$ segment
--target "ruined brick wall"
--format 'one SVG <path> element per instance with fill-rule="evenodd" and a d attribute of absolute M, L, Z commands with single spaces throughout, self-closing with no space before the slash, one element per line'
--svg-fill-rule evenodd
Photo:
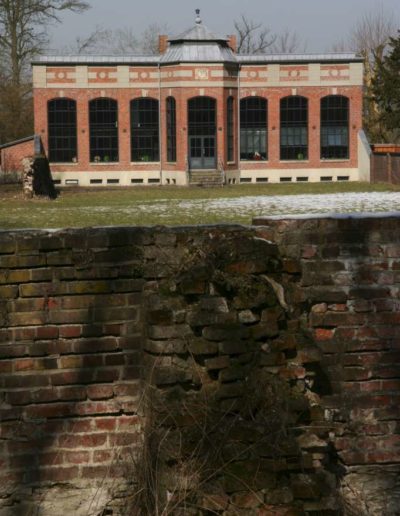
<path fill-rule="evenodd" d="M 292 310 L 303 318 L 304 324 L 323 355 L 319 367 L 321 383 L 314 388 L 322 394 L 326 419 L 332 422 L 330 441 L 341 469 L 343 495 L 353 511 L 363 514 L 398 514 L 400 505 L 400 409 L 400 315 L 399 311 L 400 265 L 400 219 L 396 216 L 375 217 L 301 217 L 288 220 L 260 219 L 254 222 L 264 226 L 264 236 L 278 244 L 285 271 L 285 287 Z"/>
<path fill-rule="evenodd" d="M 135 266 L 141 261 L 143 240 L 141 232 L 101 231 L 90 230 L 55 233 L 38 232 L 2 233 L 0 247 L 0 303 L 2 328 L 0 332 L 1 376 L 1 464 L 2 514 L 30 514 L 32 503 L 43 508 L 44 514 L 60 514 L 64 507 L 76 515 L 79 506 L 83 514 L 97 514 L 110 498 L 106 489 L 110 479 L 130 479 L 129 471 L 132 443 L 137 442 L 141 336 L 141 292 L 144 280 L 136 277 Z M 62 484 L 79 485 L 82 491 L 77 498 L 63 496 Z M 36 486 L 31 500 L 27 495 L 26 488 L 31 485 Z M 103 491 L 94 481 L 102 479 Z M 64 503 L 57 507 L 53 505 L 65 497 Z M 125 487 L 119 481 L 118 491 Z"/>
<path fill-rule="evenodd" d="M 1 516 L 30 514 L 34 508 L 49 516 L 66 510 L 74 514 L 132 514 L 140 506 L 143 514 L 155 514 L 155 501 L 172 514 L 343 514 L 395 514 L 399 505 L 399 426 L 398 307 L 400 252 L 396 242 L 400 221 L 396 218 L 260 221 L 253 227 L 228 226 L 192 228 L 110 228 L 81 230 L 4 232 L 0 234 L 0 376 L 2 396 L 0 410 Z"/>

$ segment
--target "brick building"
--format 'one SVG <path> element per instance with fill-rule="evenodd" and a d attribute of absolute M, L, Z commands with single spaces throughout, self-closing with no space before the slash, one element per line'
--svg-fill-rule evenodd
<path fill-rule="evenodd" d="M 54 179 L 60 184 L 98 185 L 117 184 L 122 185 L 155 183 L 184 185 L 197 179 L 223 177 L 228 183 L 257 182 L 369 180 L 369 158 L 362 130 L 362 59 L 354 54 L 242 55 L 236 52 L 234 36 L 224 37 L 215 35 L 204 26 L 197 11 L 196 25 L 177 37 L 159 36 L 160 54 L 150 56 L 94 56 L 42 57 L 33 63 L 35 131 L 40 136 L 49 158 Z"/>

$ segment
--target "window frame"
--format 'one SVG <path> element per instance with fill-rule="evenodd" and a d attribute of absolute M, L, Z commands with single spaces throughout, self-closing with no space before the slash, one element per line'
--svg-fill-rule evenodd
<path fill-rule="evenodd" d="M 300 95 L 290 95 L 280 99 L 280 161 L 307 161 L 309 156 L 309 105 L 308 98 Z M 289 143 L 291 141 L 294 143 Z"/>
<path fill-rule="evenodd" d="M 227 127 L 227 162 L 235 162 L 234 127 L 234 108 L 235 100 L 233 96 L 229 96 L 227 99 L 227 121 L 226 119 Z"/>
<path fill-rule="evenodd" d="M 49 161 L 52 163 L 74 163 L 78 161 L 77 119 L 77 104 L 76 100 L 65 97 L 52 98 L 47 102 L 48 142 L 48 149 Z M 65 109 L 60 109 L 63 104 Z M 57 104 L 61 105 L 56 109 Z"/>
<path fill-rule="evenodd" d="M 188 136 L 204 136 L 216 137 L 217 131 L 217 101 L 215 98 L 208 96 L 196 96 L 187 100 L 188 120 Z M 203 117 L 202 121 L 199 120 Z"/>
<path fill-rule="evenodd" d="M 160 162 L 159 107 L 159 100 L 152 97 L 138 97 L 130 100 L 130 123 L 131 131 L 130 140 L 131 162 L 148 163 Z M 145 145 L 140 142 L 147 142 Z"/>
<path fill-rule="evenodd" d="M 260 96 L 248 96 L 240 100 L 240 161 L 268 161 L 268 99 Z"/>
<path fill-rule="evenodd" d="M 166 146 L 167 150 L 167 161 L 172 163 L 176 162 L 177 158 L 176 137 L 176 99 L 172 96 L 168 96 L 166 100 L 166 138 L 167 142 Z"/>
<path fill-rule="evenodd" d="M 321 160 L 348 160 L 350 156 L 350 99 L 343 95 L 328 95 L 321 98 L 320 103 L 320 156 Z M 342 142 L 339 144 L 333 144 L 328 142 L 334 140 Z M 326 144 L 323 143 L 326 138 Z M 333 105 L 329 105 L 330 101 Z M 335 106 L 335 100 L 337 103 Z"/>
<path fill-rule="evenodd" d="M 94 164 L 101 163 L 119 163 L 119 147 L 118 110 L 118 101 L 109 97 L 98 97 L 89 101 L 89 155 L 90 163 Z"/>

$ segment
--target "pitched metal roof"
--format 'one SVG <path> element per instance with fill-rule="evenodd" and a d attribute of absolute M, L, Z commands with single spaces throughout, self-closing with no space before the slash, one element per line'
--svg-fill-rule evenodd
<path fill-rule="evenodd" d="M 211 63 L 224 62 L 237 63 L 235 56 L 231 49 L 227 46 L 220 45 L 214 42 L 204 43 L 194 43 L 186 42 L 184 43 L 176 44 L 172 45 L 167 49 L 166 53 L 162 55 L 160 60 L 161 64 L 184 62 L 192 63 L 197 62 L 205 63 L 209 62 Z"/>
<path fill-rule="evenodd" d="M 169 38 L 169 42 L 195 41 L 197 42 L 204 41 L 226 42 L 229 39 L 225 36 L 217 35 L 213 33 L 206 27 L 200 23 L 196 23 L 196 25 L 177 36 Z"/>
<path fill-rule="evenodd" d="M 175 37 L 169 38 L 169 42 L 173 43 L 178 42 L 190 42 L 188 41 L 205 42 L 209 41 L 218 42 L 225 42 L 229 39 L 225 36 L 216 35 L 213 33 L 206 27 L 202 24 L 202 20 L 200 16 L 200 9 L 196 9 L 196 13 L 195 26 L 187 30 L 179 35 Z"/>
<path fill-rule="evenodd" d="M 29 136 L 12 141 L 5 143 L 0 145 L 0 149 L 3 149 L 24 143 L 35 139 L 35 135 L 30 135 L 32 136 Z"/>
<path fill-rule="evenodd" d="M 252 55 L 238 54 L 235 56 L 238 63 L 244 64 L 259 63 L 277 63 L 290 62 L 294 63 L 303 62 L 347 62 L 352 61 L 359 62 L 363 61 L 362 57 L 354 53 L 309 53 L 305 54 L 250 54 Z"/>
<path fill-rule="evenodd" d="M 229 47 L 211 42 L 207 43 L 193 43 L 187 42 L 171 45 L 163 55 L 126 55 L 122 56 L 88 55 L 66 56 L 58 55 L 40 56 L 31 63 L 35 65 L 77 65 L 81 64 L 92 65 L 136 65 L 154 65 L 181 62 L 226 62 L 242 64 L 294 63 L 307 62 L 331 62 L 362 62 L 363 60 L 360 56 L 354 53 L 308 54 L 262 54 L 252 55 L 234 54 Z"/>
<path fill-rule="evenodd" d="M 169 38 L 169 45 L 164 55 L 161 56 L 160 63 L 166 63 L 189 62 L 201 62 L 205 63 L 210 62 L 229 62 L 236 63 L 235 55 L 229 47 L 227 43 L 229 38 L 225 36 L 216 35 L 203 25 L 200 16 L 200 10 L 196 8 L 196 22 L 194 26 L 176 37 Z"/>
<path fill-rule="evenodd" d="M 109 55 L 77 55 L 73 56 L 69 55 L 68 56 L 58 55 L 49 55 L 47 56 L 40 56 L 32 62 L 33 65 L 50 64 L 93 64 L 106 65 L 129 64 L 153 64 L 157 65 L 160 61 L 160 55 L 125 55 L 121 56 Z"/>

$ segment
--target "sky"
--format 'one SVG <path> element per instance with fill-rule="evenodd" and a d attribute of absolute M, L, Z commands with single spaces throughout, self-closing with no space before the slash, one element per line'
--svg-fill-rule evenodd
<path fill-rule="evenodd" d="M 250 19 L 262 23 L 272 31 L 278 33 L 287 29 L 291 32 L 296 32 L 305 45 L 305 50 L 309 52 L 320 52 L 329 51 L 334 44 L 346 38 L 350 31 L 365 14 L 381 8 L 392 18 L 396 19 L 400 29 L 400 0 L 394 0 L 178 0 L 89 0 L 92 6 L 91 10 L 79 15 L 69 13 L 62 15 L 62 24 L 50 28 L 52 49 L 59 49 L 73 43 L 75 39 L 89 34 L 98 26 L 108 29 L 124 28 L 129 27 L 139 34 L 151 23 L 167 24 L 171 35 L 179 34 L 194 24 L 196 7 L 201 9 L 201 16 L 205 25 L 214 32 L 228 34 L 234 32 L 233 23 L 243 14 Z"/>

